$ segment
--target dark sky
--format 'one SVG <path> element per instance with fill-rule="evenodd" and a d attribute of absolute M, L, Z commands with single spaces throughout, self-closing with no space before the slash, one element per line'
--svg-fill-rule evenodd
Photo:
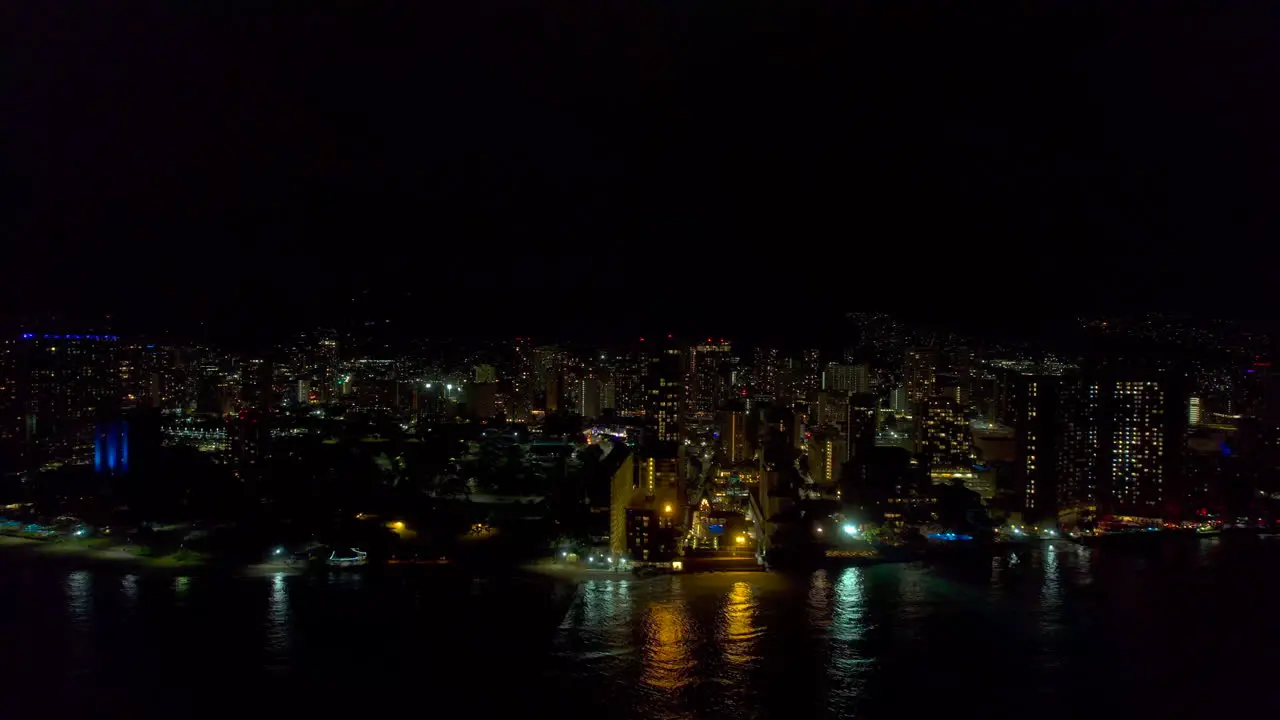
<path fill-rule="evenodd" d="M 204 321 L 227 328 L 321 320 L 364 289 L 413 291 L 397 308 L 441 328 L 491 328 L 504 334 L 589 328 L 596 324 L 735 332 L 808 332 L 806 319 L 846 308 L 899 309 L 912 315 L 1011 324 L 1034 322 L 1038 312 L 1158 307 L 1258 314 L 1275 276 L 1280 65 L 1273 35 L 1280 13 L 1259 3 L 1219 3 L 1184 12 L 1168 3 L 1050 2 L 709 2 L 701 0 L 492 3 L 25 3 L 8 10 L 2 130 L 9 205 L 0 224 L 13 264 L 1 291 L 10 315 L 52 309 L 89 316 L 107 311 L 136 328 Z"/>

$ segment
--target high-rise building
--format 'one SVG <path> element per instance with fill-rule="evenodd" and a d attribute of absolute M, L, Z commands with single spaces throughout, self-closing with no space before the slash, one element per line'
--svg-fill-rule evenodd
<path fill-rule="evenodd" d="M 689 354 L 689 408 L 692 415 L 699 417 L 711 417 L 719 408 L 727 393 L 727 381 L 728 359 L 731 353 L 731 345 L 723 341 L 714 345 L 709 337 L 707 344 L 691 346 Z"/>
<path fill-rule="evenodd" d="M 1108 384 L 1112 402 L 1109 438 L 1112 450 L 1106 482 L 1110 501 L 1117 507 L 1144 511 L 1153 516 L 1158 514 L 1165 499 L 1165 484 L 1176 464 L 1174 456 L 1182 451 L 1181 433 L 1177 432 L 1170 437 L 1164 416 L 1170 399 L 1168 389 L 1158 382 L 1144 380 L 1140 381 L 1116 381 Z"/>
<path fill-rule="evenodd" d="M 803 352 L 802 360 L 804 375 L 797 397 L 804 398 L 821 387 L 821 379 L 822 371 L 820 363 L 820 351 L 816 349 L 808 349 Z"/>
<path fill-rule="evenodd" d="M 1061 397 L 1065 382 L 1061 376 L 1043 375 L 1017 375 L 1011 382 L 1011 419 L 1015 435 L 1015 459 L 1013 469 L 1014 489 L 1020 496 L 1017 504 L 1033 517 L 1047 517 L 1056 513 L 1059 497 L 1059 487 L 1065 428 Z"/>
<path fill-rule="evenodd" d="M 1078 506 L 1096 501 L 1099 512 L 1161 517 L 1182 512 L 1175 506 L 1183 500 L 1180 494 L 1187 425 L 1186 392 L 1178 374 L 1172 372 L 1110 368 L 1089 370 L 1070 390 L 1070 396 L 1064 399 L 1064 423 L 1060 503 Z"/>
<path fill-rule="evenodd" d="M 848 459 L 848 441 L 839 431 L 820 431 L 810 433 L 806 441 L 806 449 L 808 461 L 808 468 L 810 479 L 819 484 L 836 484 L 840 479 L 841 468 Z"/>
<path fill-rule="evenodd" d="M 845 429 L 848 423 L 850 407 L 850 394 L 843 392 L 837 392 L 824 390 L 816 393 L 810 407 L 810 417 L 813 424 L 819 426 L 833 426 Z"/>
<path fill-rule="evenodd" d="M 755 454 L 755 449 L 747 427 L 748 413 L 741 410 L 721 411 L 718 425 L 720 429 L 722 445 L 725 451 L 725 458 L 728 463 L 738 463 L 751 460 Z"/>
<path fill-rule="evenodd" d="M 512 361 L 510 377 L 511 381 L 510 406 L 507 413 L 509 418 L 524 422 L 528 421 L 535 406 L 534 359 L 531 339 L 518 337 L 514 341 L 511 349 Z"/>
<path fill-rule="evenodd" d="M 968 423 L 959 404 L 954 399 L 937 396 L 925 398 L 923 405 L 924 412 L 918 420 L 920 451 L 928 460 L 931 466 L 967 466 L 973 464 L 972 439 Z"/>
<path fill-rule="evenodd" d="M 335 402 L 342 393 L 341 381 L 344 376 L 340 363 L 339 344 L 335 333 L 330 332 L 322 334 L 317 343 L 317 365 L 315 373 L 322 383 L 321 401 L 325 403 Z"/>
<path fill-rule="evenodd" d="M 497 413 L 497 384 L 492 382 L 486 383 L 475 382 L 465 386 L 465 393 L 468 416 L 478 419 L 486 419 L 494 417 Z"/>
<path fill-rule="evenodd" d="M 685 501 L 679 474 L 679 460 L 675 458 L 657 457 L 642 454 L 638 457 L 626 446 L 620 443 L 605 459 L 619 463 L 611 481 L 610 540 L 612 552 L 636 561 L 654 561 L 670 559 L 678 552 Z"/>
<path fill-rule="evenodd" d="M 777 349 L 756 348 L 753 368 L 754 380 L 753 384 L 757 393 L 768 396 L 775 396 L 778 392 L 778 382 L 781 369 Z"/>
<path fill-rule="evenodd" d="M 892 390 L 890 396 L 890 407 L 895 414 L 904 414 L 908 412 L 909 406 L 907 389 L 904 387 L 897 387 Z"/>
<path fill-rule="evenodd" d="M 604 384 L 600 378 L 592 374 L 580 378 L 578 382 L 577 398 L 578 402 L 577 412 L 585 418 L 592 419 L 600 417 L 602 413 Z"/>
<path fill-rule="evenodd" d="M 498 379 L 496 370 L 494 366 L 489 364 L 480 364 L 474 366 L 474 382 L 479 383 L 496 383 Z"/>
<path fill-rule="evenodd" d="M 871 393 L 871 377 L 870 368 L 867 364 L 851 365 L 843 365 L 835 363 L 829 363 L 823 372 L 821 386 L 823 390 L 850 393 Z"/>
<path fill-rule="evenodd" d="M 615 401 L 614 407 L 622 417 L 640 417 L 646 414 L 648 405 L 647 382 L 647 364 L 643 357 L 636 354 L 628 354 L 615 359 L 613 370 L 613 381 Z"/>
<path fill-rule="evenodd" d="M 648 359 L 649 363 L 647 383 L 647 415 L 650 421 L 652 439 L 658 442 L 678 442 L 680 438 L 680 416 L 685 396 L 684 372 L 682 366 L 682 353 L 678 347 L 666 345 L 658 348 Z"/>
<path fill-rule="evenodd" d="M 560 373 L 563 356 L 562 350 L 555 346 L 545 346 L 534 349 L 532 353 L 533 367 L 533 387 L 536 392 L 546 395 L 549 385 L 557 379 Z"/>
<path fill-rule="evenodd" d="M 934 394 L 938 361 L 938 351 L 933 348 L 913 348 L 906 351 L 904 363 L 904 377 L 907 394 L 907 400 L 912 412 L 916 412 L 915 408 L 924 404 L 926 400 Z"/>
<path fill-rule="evenodd" d="M 6 376 L 0 383 L 5 389 L 5 435 L 10 445 L 8 456 L 17 468 L 35 467 L 51 461 L 86 464 L 92 461 L 98 423 L 113 416 L 120 409 L 121 397 L 116 335 L 99 335 L 25 333 L 8 348 Z"/>
<path fill-rule="evenodd" d="M 270 424 L 271 415 L 265 412 L 254 410 L 243 410 L 237 415 L 226 417 L 228 445 L 227 461 L 239 479 L 251 479 L 260 475 L 264 470 L 265 463 L 270 456 L 271 444 Z"/>
<path fill-rule="evenodd" d="M 240 389 L 239 408 L 259 412 L 267 412 L 275 405 L 273 387 L 273 366 L 271 360 L 259 359 L 250 359 L 240 364 Z"/>

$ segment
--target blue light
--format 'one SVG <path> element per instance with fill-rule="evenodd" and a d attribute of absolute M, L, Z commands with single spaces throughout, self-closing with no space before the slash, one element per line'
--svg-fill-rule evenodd
<path fill-rule="evenodd" d="M 23 333 L 22 336 L 23 339 L 31 339 L 35 337 L 34 334 L 30 333 Z"/>
<path fill-rule="evenodd" d="M 127 420 L 121 423 L 121 433 L 120 468 L 121 472 L 128 472 L 128 448 L 129 428 Z"/>
<path fill-rule="evenodd" d="M 67 334 L 69 335 L 65 335 L 66 339 L 81 339 L 81 335 L 77 335 Z"/>
<path fill-rule="evenodd" d="M 108 425 L 106 441 L 107 461 L 107 466 L 109 470 L 115 470 L 117 463 L 117 448 L 115 427 Z"/>
<path fill-rule="evenodd" d="M 932 533 L 927 536 L 930 539 L 949 542 L 952 541 L 966 541 L 973 540 L 973 536 L 966 534 L 959 534 L 951 532 L 945 533 Z"/>

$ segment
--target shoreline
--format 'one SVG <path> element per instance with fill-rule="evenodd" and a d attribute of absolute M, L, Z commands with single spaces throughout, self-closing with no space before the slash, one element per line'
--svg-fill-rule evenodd
<path fill-rule="evenodd" d="M 563 566 L 552 560 L 541 560 L 518 565 L 518 570 L 560 580 L 571 581 L 620 579 L 634 580 L 639 579 L 629 571 L 622 571 L 602 569 L 591 569 Z"/>
<path fill-rule="evenodd" d="M 216 567 L 204 560 L 178 561 L 171 556 L 157 557 L 139 556 L 119 548 L 92 548 L 73 542 L 57 543 L 27 538 L 0 535 L 0 554 L 4 554 L 38 560 L 56 562 L 78 567 L 97 568 L 117 567 L 122 570 L 151 572 L 177 575 L 208 572 Z M 261 574 L 267 572 L 288 572 L 287 568 L 263 570 L 260 566 L 249 566 L 238 570 L 250 574 Z"/>

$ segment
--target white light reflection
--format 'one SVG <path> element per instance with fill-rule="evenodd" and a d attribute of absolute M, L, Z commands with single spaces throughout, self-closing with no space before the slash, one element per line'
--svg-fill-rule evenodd
<path fill-rule="evenodd" d="M 864 583 L 863 568 L 851 567 L 841 572 L 835 586 L 835 604 L 833 618 L 832 636 L 834 641 L 844 643 L 860 640 L 866 628 L 863 616 L 865 607 L 863 594 Z"/>
<path fill-rule="evenodd" d="M 1047 544 L 1044 549 L 1043 576 L 1041 588 L 1041 597 L 1042 609 L 1047 613 L 1056 613 L 1061 610 L 1062 600 L 1062 572 L 1057 550 L 1053 544 Z"/>
<path fill-rule="evenodd" d="M 266 646 L 272 658 L 271 669 L 276 672 L 284 671 L 290 654 L 292 631 L 288 590 L 285 573 L 277 573 L 272 576 L 268 610 L 265 624 Z"/>
<path fill-rule="evenodd" d="M 867 630 L 865 594 L 865 569 L 850 566 L 841 571 L 836 579 L 829 639 L 829 655 L 826 670 L 835 697 L 842 699 L 861 697 L 869 673 L 874 669 L 874 659 L 866 656 L 862 641 Z M 848 708 L 838 713 L 844 717 L 852 713 Z"/>
<path fill-rule="evenodd" d="M 93 600 L 92 591 L 92 575 L 87 571 L 82 570 L 69 573 L 65 583 L 65 589 L 67 593 L 67 605 L 70 618 L 73 624 L 82 628 L 87 627 L 91 621 Z"/>
<path fill-rule="evenodd" d="M 807 608 L 811 626 L 818 631 L 826 630 L 830 624 L 830 601 L 832 594 L 831 584 L 826 570 L 817 570 L 811 577 Z"/>
<path fill-rule="evenodd" d="M 138 597 L 137 575 L 127 574 L 121 578 L 121 590 L 129 606 L 136 606 Z"/>

